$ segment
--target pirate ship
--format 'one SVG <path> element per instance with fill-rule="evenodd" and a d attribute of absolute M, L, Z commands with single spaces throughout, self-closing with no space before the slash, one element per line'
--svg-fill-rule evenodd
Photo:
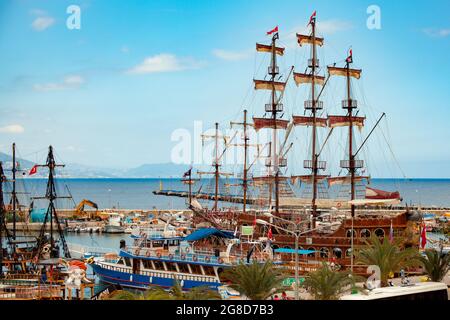
<path fill-rule="evenodd" d="M 323 37 L 318 36 L 316 28 L 316 11 L 309 19 L 307 34 L 295 34 L 300 47 L 309 46 L 310 54 L 304 72 L 294 71 L 294 67 L 290 68 L 285 79 L 281 76 L 277 60 L 285 54 L 285 48 L 278 44 L 279 36 L 278 27 L 268 32 L 271 37 L 270 44 L 256 43 L 257 52 L 270 55 L 270 62 L 265 79 L 254 79 L 254 89 L 269 91 L 264 117 L 253 117 L 253 123 L 247 123 L 247 111 L 244 111 L 244 121 L 230 124 L 242 126 L 243 130 L 243 143 L 237 145 L 244 147 L 244 163 L 238 185 L 243 193 L 236 195 L 219 192 L 220 162 L 222 155 L 218 150 L 219 131 L 216 123 L 214 172 L 206 172 L 214 175 L 214 193 L 200 191 L 192 193 L 191 180 L 188 193 L 160 190 L 154 194 L 189 197 L 189 204 L 198 219 L 228 230 L 238 230 L 242 226 L 253 226 L 253 237 L 265 237 L 269 231 L 273 235 L 274 247 L 293 248 L 295 237 L 292 233 L 299 235 L 300 249 L 308 249 L 307 261 L 333 260 L 344 268 L 354 269 L 354 248 L 364 243 L 370 235 L 401 237 L 407 239 L 405 245 L 417 244 L 409 230 L 411 215 L 407 210 L 394 208 L 401 200 L 399 193 L 375 189 L 370 186 L 370 176 L 364 174 L 366 170 L 365 162 L 360 158 L 360 153 L 385 115 L 383 112 L 365 138 L 357 145 L 355 137 L 355 128 L 362 129 L 367 119 L 359 113 L 358 102 L 354 97 L 352 83 L 361 78 L 362 70 L 353 67 L 353 56 L 351 48 L 344 62 L 326 66 L 326 74 L 319 74 L 325 69 L 320 66 L 317 51 L 325 42 Z M 289 176 L 283 172 L 287 166 L 287 155 L 293 144 L 288 142 L 289 135 L 297 127 L 310 131 L 310 149 L 303 152 L 309 155 L 302 165 L 307 174 L 296 174 Z M 271 131 L 271 139 L 267 144 L 269 151 L 265 157 L 265 175 L 249 175 L 251 165 L 248 166 L 249 129 Z M 340 170 L 344 175 L 333 176 L 326 174 L 327 162 L 322 159 L 322 152 L 336 130 L 346 130 L 345 145 L 344 159 L 339 161 Z M 291 74 L 297 87 L 307 87 L 308 98 L 304 102 L 304 115 L 287 116 L 282 102 Z M 321 98 L 329 83 L 340 79 L 346 81 L 341 104 L 342 114 L 328 114 Z M 337 185 L 344 189 L 344 197 L 331 198 L 326 195 L 328 190 Z M 218 209 L 217 201 L 242 203 L 242 208 Z M 299 181 L 307 191 L 308 197 L 297 197 L 292 186 Z M 198 203 L 198 199 L 214 200 L 214 206 L 209 210 Z M 319 131 L 326 131 L 324 142 L 319 141 Z M 234 145 L 225 139 L 225 148 Z M 258 150 L 256 157 L 262 156 Z"/>

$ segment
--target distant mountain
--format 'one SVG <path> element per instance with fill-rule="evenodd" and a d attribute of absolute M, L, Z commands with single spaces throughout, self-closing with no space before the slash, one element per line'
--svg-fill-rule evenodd
<path fill-rule="evenodd" d="M 57 175 L 67 178 L 160 178 L 179 177 L 190 168 L 188 165 L 183 165 L 170 163 L 150 164 L 145 164 L 135 168 L 127 169 L 105 168 L 70 163 L 65 165 L 64 169 L 59 171 Z M 24 159 L 16 158 L 16 162 L 19 164 L 18 169 L 23 169 L 22 174 L 28 178 L 28 172 L 35 164 L 34 162 Z M 7 175 L 12 166 L 12 156 L 4 153 L 0 152 L 0 159 Z M 36 175 L 31 176 L 34 178 L 42 178 L 47 176 L 47 170 L 39 169 Z"/>
<path fill-rule="evenodd" d="M 181 177 L 190 167 L 187 165 L 168 163 L 162 163 L 160 164 L 145 164 L 135 168 L 127 170 L 123 174 L 124 177 L 135 178 L 147 178 L 170 177 Z"/>

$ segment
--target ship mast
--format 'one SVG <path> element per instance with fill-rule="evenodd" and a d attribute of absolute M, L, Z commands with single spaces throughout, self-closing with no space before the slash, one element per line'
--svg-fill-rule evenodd
<path fill-rule="evenodd" d="M 257 51 L 271 53 L 271 61 L 267 71 L 270 76 L 270 80 L 258 80 L 254 79 L 255 89 L 263 89 L 271 91 L 271 102 L 265 105 L 265 112 L 271 114 L 271 118 L 253 118 L 255 130 L 266 128 L 272 129 L 272 137 L 270 145 L 270 155 L 268 163 L 265 164 L 269 169 L 268 175 L 269 193 L 269 205 L 272 205 L 273 184 L 275 188 L 275 206 L 274 210 L 275 214 L 279 214 L 279 168 L 285 165 L 285 160 L 280 158 L 277 149 L 277 129 L 286 129 L 288 121 L 277 118 L 279 113 L 283 112 L 283 107 L 277 96 L 277 91 L 284 91 L 286 83 L 276 81 L 276 77 L 279 73 L 279 69 L 277 65 L 277 55 L 284 55 L 284 48 L 277 47 L 276 42 L 279 38 L 278 31 L 278 27 L 267 33 L 269 35 L 273 33 L 270 45 L 256 44 Z"/>
<path fill-rule="evenodd" d="M 248 147 L 250 146 L 248 142 L 249 140 L 247 129 L 247 128 L 252 125 L 247 122 L 247 110 L 244 110 L 243 122 L 242 123 L 236 122 L 230 122 L 231 126 L 236 125 L 241 125 L 243 128 L 244 141 L 243 145 L 239 144 L 231 144 L 229 145 L 238 146 L 243 146 L 244 148 L 244 153 L 243 174 L 243 179 L 242 183 L 243 193 L 243 213 L 246 213 L 247 198 L 248 184 L 248 170 L 247 166 L 248 156 Z"/>
<path fill-rule="evenodd" d="M 12 169 L 12 199 L 13 223 L 13 234 L 12 236 L 15 241 L 16 238 L 16 206 L 17 202 L 16 187 L 16 171 L 17 173 L 16 164 L 16 147 L 14 142 L 12 145 L 12 160 L 13 164 Z"/>
<path fill-rule="evenodd" d="M 72 198 L 70 197 L 63 197 L 57 196 L 56 192 L 55 179 L 55 167 L 64 167 L 64 165 L 56 164 L 53 153 L 53 149 L 51 145 L 49 148 L 46 164 L 44 165 L 38 165 L 38 167 L 47 167 L 49 171 L 48 179 L 47 184 L 46 193 L 44 197 L 34 197 L 34 199 L 47 199 L 49 202 L 48 208 L 41 228 L 37 247 L 35 253 L 38 259 L 40 255 L 45 244 L 45 232 L 47 221 L 50 221 L 50 253 L 51 257 L 60 254 L 55 252 L 55 247 L 53 231 L 54 228 L 53 223 L 53 219 L 56 223 L 57 231 L 63 246 L 63 251 L 66 258 L 70 258 L 70 253 L 59 221 L 54 202 L 58 198 Z"/>
<path fill-rule="evenodd" d="M 306 84 L 310 84 L 311 92 L 311 100 L 307 100 L 304 105 L 305 109 L 310 111 L 310 116 L 293 116 L 293 121 L 294 125 L 307 126 L 311 126 L 312 133 L 311 154 L 311 160 L 304 160 L 304 168 L 310 170 L 310 175 L 300 176 L 295 176 L 292 178 L 299 178 L 304 182 L 312 184 L 312 197 L 311 202 L 313 221 L 312 228 L 315 228 L 315 218 L 317 215 L 317 207 L 319 170 L 324 170 L 326 166 L 326 161 L 319 161 L 318 143 L 317 134 L 318 136 L 317 128 L 326 126 L 327 119 L 318 117 L 316 113 L 323 108 L 323 103 L 318 99 L 325 85 L 325 78 L 317 74 L 319 66 L 319 61 L 317 58 L 317 45 L 323 46 L 323 38 L 317 37 L 316 32 L 316 10 L 310 17 L 309 25 L 311 25 L 311 34 L 307 35 L 297 34 L 297 37 L 299 45 L 307 44 L 311 45 L 311 57 L 308 61 L 308 68 L 311 72 L 299 73 L 294 73 L 294 79 L 297 85 Z M 324 86 L 317 96 L 316 92 L 316 85 Z"/>
<path fill-rule="evenodd" d="M 333 128 L 339 126 L 348 126 L 348 160 L 342 160 L 340 164 L 341 168 L 347 169 L 350 177 L 350 200 L 355 200 L 356 196 L 355 187 L 355 182 L 361 180 L 365 177 L 356 175 L 356 170 L 362 168 L 364 164 L 363 160 L 356 160 L 356 155 L 359 150 L 355 154 L 353 151 L 354 138 L 353 133 L 353 128 L 355 125 L 359 127 L 363 127 L 365 118 L 354 115 L 353 109 L 357 109 L 357 101 L 351 98 L 351 77 L 358 79 L 360 78 L 361 70 L 359 69 L 352 69 L 349 64 L 353 63 L 352 50 L 350 49 L 349 54 L 345 61 L 346 61 L 345 68 L 337 67 L 328 67 L 329 74 L 332 75 L 344 76 L 346 79 L 346 100 L 342 100 L 342 108 L 348 112 L 345 116 L 329 116 L 329 126 Z M 351 205 L 351 270 L 353 270 L 353 254 L 354 230 L 353 223 L 355 215 L 355 206 L 352 202 Z M 346 182 L 347 178 L 337 177 L 336 181 Z"/>
<path fill-rule="evenodd" d="M 3 194 L 3 183 L 5 179 L 5 177 L 3 169 L 2 162 L 0 162 L 0 278 L 4 277 L 3 276 L 3 251 L 4 253 L 3 246 L 3 230 L 7 231 L 6 230 L 5 215 L 5 210 Z"/>
<path fill-rule="evenodd" d="M 219 195 L 219 179 L 221 175 L 226 176 L 230 176 L 233 174 L 225 173 L 220 171 L 220 160 L 224 153 L 223 151 L 219 157 L 219 138 L 223 138 L 226 142 L 227 136 L 219 135 L 219 124 L 215 122 L 215 135 L 207 135 L 203 134 L 201 135 L 202 139 L 213 138 L 215 142 L 214 153 L 214 159 L 213 163 L 214 171 L 212 172 L 207 172 L 197 171 L 197 174 L 201 175 L 206 174 L 210 174 L 214 175 L 214 206 L 212 210 L 217 211 L 218 207 Z"/>

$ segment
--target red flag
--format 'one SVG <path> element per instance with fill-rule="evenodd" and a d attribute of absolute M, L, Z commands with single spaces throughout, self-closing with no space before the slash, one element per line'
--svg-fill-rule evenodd
<path fill-rule="evenodd" d="M 308 25 L 311 24 L 315 23 L 316 17 L 316 11 L 314 11 L 312 15 L 311 14 L 310 19 Z"/>
<path fill-rule="evenodd" d="M 271 226 L 268 231 L 267 238 L 271 240 L 273 239 L 273 236 Z"/>
<path fill-rule="evenodd" d="M 426 228 L 424 223 L 422 224 L 421 237 L 421 248 L 424 249 L 427 242 L 426 233 Z"/>
<path fill-rule="evenodd" d="M 352 49 L 350 49 L 349 52 L 349 54 L 347 58 L 346 57 L 346 62 L 351 63 L 353 62 L 352 55 Z"/>
<path fill-rule="evenodd" d="M 38 165 L 34 165 L 29 172 L 29 175 L 32 175 L 37 173 L 37 169 Z"/>
<path fill-rule="evenodd" d="M 278 26 L 275 27 L 275 28 L 270 31 L 267 32 L 267 35 L 271 35 L 273 33 L 278 32 Z"/>
<path fill-rule="evenodd" d="M 253 222 L 253 227 L 255 227 L 257 223 L 257 222 L 256 219 L 257 221 L 256 217 L 256 215 Z"/>

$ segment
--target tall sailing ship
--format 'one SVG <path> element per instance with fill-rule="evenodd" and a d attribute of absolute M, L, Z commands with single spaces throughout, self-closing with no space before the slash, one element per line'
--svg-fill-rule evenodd
<path fill-rule="evenodd" d="M 298 45 L 311 49 L 304 72 L 295 71 L 291 68 L 283 81 L 276 61 L 285 54 L 285 48 L 279 45 L 278 27 L 268 32 L 272 39 L 269 44 L 256 43 L 256 51 L 271 56 L 265 79 L 254 79 L 254 89 L 269 91 L 264 117 L 253 117 L 253 123 L 248 123 L 246 110 L 243 122 L 230 124 L 243 126 L 243 137 L 244 157 L 243 174 L 238 184 L 243 193 L 236 195 L 219 193 L 220 159 L 217 142 L 219 135 L 217 123 L 214 169 L 215 193 L 193 192 L 190 184 L 189 193 L 163 190 L 155 191 L 154 194 L 189 197 L 189 205 L 198 219 L 224 229 L 240 232 L 242 226 L 252 226 L 254 238 L 265 238 L 270 228 L 274 247 L 294 249 L 295 234 L 299 235 L 299 248 L 306 250 L 306 260 L 311 261 L 331 260 L 342 267 L 364 272 L 353 264 L 354 248 L 364 243 L 370 235 L 401 237 L 405 239 L 404 246 L 417 245 L 413 229 L 413 221 L 416 217 L 406 209 L 396 209 L 395 205 L 401 202 L 400 192 L 389 192 L 369 187 L 370 176 L 366 175 L 366 165 L 359 155 L 385 114 L 383 113 L 361 143 L 357 145 L 354 130 L 364 128 L 366 118 L 360 115 L 358 101 L 354 98 L 352 82 L 361 78 L 362 70 L 353 67 L 353 56 L 351 48 L 342 64 L 335 63 L 326 67 L 327 73 L 322 75 L 317 50 L 326 43 L 323 37 L 318 36 L 316 28 L 316 11 L 309 19 L 307 34 L 296 34 Z M 306 174 L 296 174 L 289 176 L 282 171 L 287 168 L 287 155 L 294 143 L 288 143 L 289 134 L 297 127 L 310 131 L 311 140 L 303 164 Z M 265 157 L 265 175 L 250 174 L 247 148 L 250 146 L 248 132 L 251 127 L 254 131 L 271 130 L 271 139 L 268 145 L 269 153 Z M 346 175 L 334 176 L 326 174 L 327 164 L 322 155 L 325 146 L 335 130 L 346 130 L 345 146 L 345 156 L 339 163 L 340 170 Z M 287 116 L 282 102 L 291 74 L 297 87 L 308 87 L 308 98 L 304 103 L 304 115 Z M 346 83 L 341 104 L 343 112 L 336 115 L 326 114 L 322 97 L 329 81 L 338 81 L 340 77 Z M 308 190 L 309 200 L 296 196 L 292 186 L 299 182 Z M 346 198 L 330 198 L 326 191 L 339 184 Z M 218 201 L 242 203 L 242 208 L 218 209 Z M 199 204 L 200 199 L 214 200 L 213 208 L 206 208 Z M 325 141 L 319 142 L 319 135 L 326 133 Z M 230 143 L 224 147 L 234 145 Z"/>

